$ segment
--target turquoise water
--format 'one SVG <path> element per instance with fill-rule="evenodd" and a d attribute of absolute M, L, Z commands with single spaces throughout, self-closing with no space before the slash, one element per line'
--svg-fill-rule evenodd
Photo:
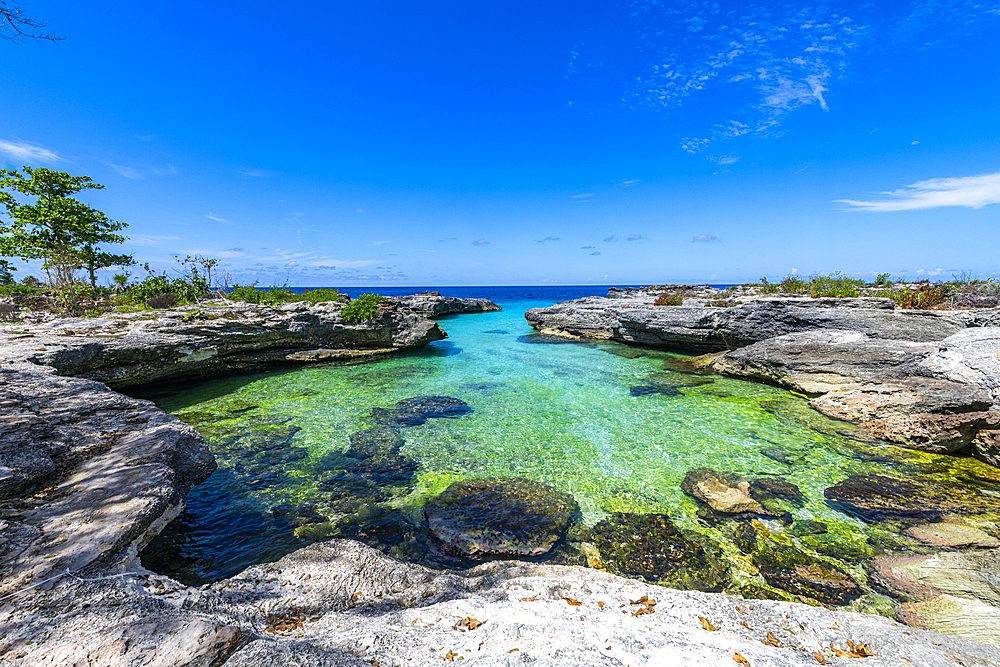
<path fill-rule="evenodd" d="M 479 477 L 526 477 L 572 494 L 580 506 L 579 527 L 589 529 L 613 512 L 665 513 L 682 529 L 692 529 L 719 542 L 736 581 L 761 583 L 752 562 L 732 544 L 728 527 L 705 519 L 705 510 L 679 487 L 687 470 L 706 466 L 749 477 L 772 476 L 798 485 L 806 499 L 788 507 L 794 520 L 817 520 L 828 524 L 827 542 L 836 541 L 836 563 L 863 583 L 866 576 L 856 555 L 872 555 L 899 538 L 884 527 L 869 526 L 826 503 L 822 491 L 852 473 L 878 471 L 887 473 L 953 475 L 978 462 L 916 453 L 866 441 L 854 427 L 819 416 L 801 397 L 777 388 L 714 376 L 697 376 L 667 370 L 672 354 L 609 343 L 541 343 L 523 318 L 524 310 L 554 302 L 499 296 L 501 312 L 455 316 L 439 320 L 450 337 L 420 350 L 361 364 L 333 364 L 150 389 L 141 394 L 203 431 L 219 461 L 219 471 L 188 495 L 188 510 L 142 554 L 147 566 L 195 583 L 231 576 L 252 563 L 273 560 L 317 538 L 340 534 L 375 542 L 394 555 L 434 565 L 448 565 L 427 550 L 421 506 L 455 480 Z M 370 411 L 412 396 L 445 395 L 468 402 L 472 413 L 403 429 L 401 453 L 417 463 L 412 478 L 383 485 L 385 496 L 345 512 L 330 474 L 341 469 L 350 434 L 375 426 Z M 600 557 L 584 537 L 559 549 L 558 561 L 598 564 Z M 866 588 L 866 596 L 853 607 L 886 612 L 890 602 Z M 631 389 L 651 385 L 676 387 L 672 395 Z M 784 464 L 761 453 L 774 448 L 784 450 Z M 763 527 L 781 535 L 783 525 L 765 520 Z M 413 528 L 406 539 L 399 538 L 400 526 Z"/>

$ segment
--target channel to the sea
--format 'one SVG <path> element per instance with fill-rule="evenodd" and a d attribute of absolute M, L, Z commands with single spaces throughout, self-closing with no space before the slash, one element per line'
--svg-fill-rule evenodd
<path fill-rule="evenodd" d="M 603 342 L 562 342 L 536 335 L 523 318 L 525 310 L 587 295 L 605 295 L 606 287 L 437 288 L 445 295 L 487 297 L 503 307 L 499 312 L 450 316 L 438 321 L 449 337 L 424 348 L 362 363 L 331 363 L 133 391 L 199 429 L 218 458 L 218 471 L 187 495 L 187 509 L 141 554 L 145 566 L 193 585 L 233 576 L 251 564 L 275 560 L 315 540 L 341 536 L 362 540 L 397 557 L 441 568 L 472 564 L 440 554 L 428 532 L 422 506 L 455 481 L 479 478 L 528 478 L 572 495 L 580 508 L 569 531 L 543 561 L 602 566 L 599 536 L 591 533 L 622 513 L 667 515 L 686 535 L 700 535 L 718 547 L 716 557 L 729 571 L 721 589 L 770 597 L 786 596 L 739 547 L 731 522 L 720 521 L 680 487 L 687 471 L 708 467 L 746 478 L 768 478 L 796 484 L 805 498 L 787 504 L 785 520 L 755 519 L 753 530 L 845 573 L 860 584 L 864 594 L 838 606 L 889 614 L 894 604 L 869 584 L 865 563 L 877 554 L 912 548 L 894 529 L 849 515 L 824 498 L 823 490 L 852 474 L 877 472 L 910 479 L 975 479 L 981 464 L 972 460 L 913 452 L 869 440 L 852 425 L 828 419 L 809 408 L 805 398 L 783 389 L 716 376 L 700 376 L 674 370 L 676 354 Z M 376 426 L 372 408 L 392 408 L 398 400 L 422 396 L 449 396 L 469 404 L 471 413 L 402 428 L 400 455 L 413 462 L 413 470 L 377 487 L 344 472 L 350 435 Z M 383 294 L 409 294 L 422 288 L 380 289 Z"/>

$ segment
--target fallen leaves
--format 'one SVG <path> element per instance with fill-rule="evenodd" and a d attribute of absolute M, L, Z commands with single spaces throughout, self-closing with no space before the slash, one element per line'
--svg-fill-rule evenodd
<path fill-rule="evenodd" d="M 578 600 L 571 598 L 563 596 L 562 597 L 561 599 L 565 600 L 570 606 L 582 606 L 582 602 Z"/>
<path fill-rule="evenodd" d="M 599 608 L 599 609 L 603 609 L 605 605 L 606 604 L 602 601 L 597 601 L 596 605 L 597 604 Z"/>
<path fill-rule="evenodd" d="M 750 662 L 743 656 L 739 653 L 735 652 L 733 656 L 733 660 L 739 664 L 744 667 L 752 667 Z"/>
<path fill-rule="evenodd" d="M 815 652 L 813 655 L 820 664 L 833 664 L 828 661 L 827 661 L 823 654 L 819 652 Z"/>
<path fill-rule="evenodd" d="M 719 628 L 709 621 L 707 618 L 699 616 L 699 619 L 704 629 L 709 632 L 713 631 L 717 631 Z"/>
<path fill-rule="evenodd" d="M 476 629 L 485 623 L 485 621 L 480 621 L 471 617 L 466 617 L 458 622 L 453 628 L 463 632 L 467 630 L 471 631 Z"/>
<path fill-rule="evenodd" d="M 767 632 L 766 639 L 762 640 L 762 643 L 769 646 L 776 647 L 783 647 L 783 645 L 771 632 Z"/>
<path fill-rule="evenodd" d="M 520 601 L 523 602 L 528 602 L 535 601 L 537 597 L 538 596 L 531 596 L 533 597 L 529 597 L 521 598 Z"/>
<path fill-rule="evenodd" d="M 271 619 L 265 631 L 274 634 L 292 631 L 303 627 L 303 617 L 289 616 Z"/>
<path fill-rule="evenodd" d="M 630 604 L 635 605 L 642 605 L 640 609 L 637 610 L 631 614 L 635 617 L 646 614 L 651 614 L 655 612 L 656 600 L 648 597 L 647 595 L 644 595 L 637 600 L 630 600 Z"/>
<path fill-rule="evenodd" d="M 458 657 L 458 654 L 453 652 L 449 650 L 446 654 L 444 658 L 446 660 L 451 661 L 453 662 L 455 657 Z"/>
<path fill-rule="evenodd" d="M 864 658 L 876 655 L 868 649 L 866 644 L 856 644 L 851 640 L 847 639 L 848 649 L 842 649 L 835 647 L 831 642 L 830 648 L 837 657 L 860 658 Z"/>

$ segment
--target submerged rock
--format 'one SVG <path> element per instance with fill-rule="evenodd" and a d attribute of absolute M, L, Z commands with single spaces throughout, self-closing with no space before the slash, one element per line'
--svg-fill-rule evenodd
<path fill-rule="evenodd" d="M 675 387 L 660 385 L 642 385 L 640 386 L 634 386 L 629 389 L 631 395 L 635 397 L 652 395 L 655 394 L 670 396 L 681 396 L 685 395 L 680 390 Z"/>
<path fill-rule="evenodd" d="M 917 521 L 939 521 L 946 514 L 970 515 L 1000 513 L 1000 498 L 980 493 L 962 486 L 922 479 L 909 480 L 877 474 L 862 474 L 851 476 L 824 491 L 825 498 L 852 513 L 872 522 L 894 520 Z"/>
<path fill-rule="evenodd" d="M 431 532 L 446 550 L 467 557 L 510 555 L 539 555 L 549 551 L 566 530 L 573 515 L 579 510 L 572 496 L 545 484 L 522 478 L 485 478 L 454 482 L 424 507 Z"/>
<path fill-rule="evenodd" d="M 1000 547 L 1000 540 L 973 526 L 955 523 L 943 522 L 936 523 L 919 525 L 908 528 L 904 531 L 905 534 L 923 543 L 937 547 Z"/>
<path fill-rule="evenodd" d="M 708 538 L 689 531 L 681 532 L 666 514 L 640 514 L 616 512 L 590 529 L 591 535 L 598 548 L 604 569 L 624 576 L 635 577 L 681 589 L 717 591 L 725 587 L 727 569 L 720 559 L 722 550 Z"/>
<path fill-rule="evenodd" d="M 716 511 L 728 514 L 744 512 L 761 512 L 764 508 L 749 495 L 749 482 L 740 482 L 734 487 L 727 486 L 714 477 L 709 477 L 694 484 L 694 495 Z"/>
<path fill-rule="evenodd" d="M 753 561 L 766 581 L 776 588 L 829 605 L 842 605 L 863 595 L 863 590 L 847 572 L 827 562 L 823 561 L 792 547 L 779 544 L 771 540 L 762 540 L 762 545 L 753 557 Z"/>
<path fill-rule="evenodd" d="M 466 403 L 460 399 L 444 396 L 422 396 L 400 400 L 396 405 L 396 409 L 372 408 L 372 417 L 382 425 L 394 425 L 403 427 L 421 425 L 431 418 L 450 418 L 459 417 L 472 412 L 472 408 Z"/>

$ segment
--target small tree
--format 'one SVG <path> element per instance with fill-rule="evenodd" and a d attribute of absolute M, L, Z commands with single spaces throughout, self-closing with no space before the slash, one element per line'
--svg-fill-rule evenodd
<path fill-rule="evenodd" d="M 0 222 L 0 255 L 18 257 L 23 260 L 42 259 L 51 285 L 59 296 L 63 306 L 72 312 L 77 310 L 74 272 L 82 267 L 89 271 L 92 286 L 96 286 L 96 270 L 104 267 L 134 264 L 132 257 L 124 254 L 116 255 L 103 251 L 99 244 L 117 244 L 126 241 L 125 237 L 116 233 L 128 225 L 123 222 L 110 220 L 105 214 L 69 196 L 86 189 L 103 189 L 88 176 L 78 177 L 45 168 L 23 167 L 23 174 L 15 170 L 0 170 L 0 202 L 6 207 L 9 220 Z M 12 192 L 35 198 L 34 203 L 19 203 Z"/>
<path fill-rule="evenodd" d="M 6 260 L 0 258 L 0 285 L 9 285 L 15 283 L 12 273 L 16 268 Z"/>

